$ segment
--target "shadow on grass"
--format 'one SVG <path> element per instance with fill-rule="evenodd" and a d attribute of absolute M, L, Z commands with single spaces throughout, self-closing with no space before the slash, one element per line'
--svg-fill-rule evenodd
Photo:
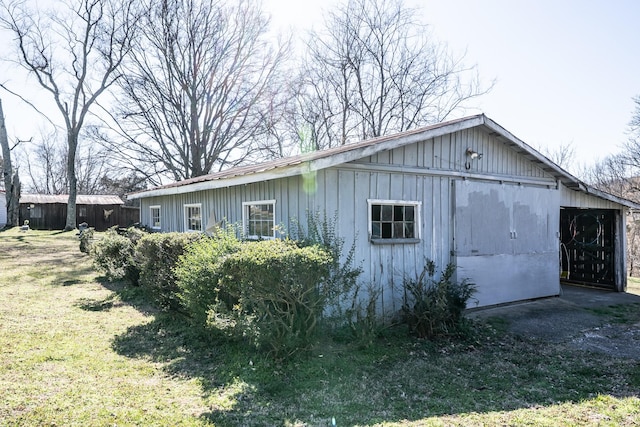
<path fill-rule="evenodd" d="M 69 257 L 61 257 L 54 261 L 44 261 L 39 264 L 43 267 L 27 274 L 36 279 L 46 278 L 49 283 L 54 286 L 71 286 L 86 283 L 95 279 L 95 271 L 88 258 L 80 259 Z M 72 263 L 77 264 L 73 268 L 67 269 L 54 268 L 59 264 Z"/>
<path fill-rule="evenodd" d="M 130 306 L 142 313 L 149 315 L 157 315 L 162 312 L 148 301 L 150 301 L 148 296 L 140 286 L 132 286 L 127 280 L 117 281 L 110 281 L 104 275 L 93 279 L 103 287 L 111 292 L 108 296 L 102 299 L 82 299 L 78 300 L 76 305 L 80 308 L 89 311 L 107 311 L 115 307 L 126 305 Z"/>
<path fill-rule="evenodd" d="M 328 338 L 309 355 L 281 366 L 240 342 L 236 342 L 198 332 L 182 315 L 158 312 L 152 322 L 129 328 L 126 333 L 115 338 L 113 348 L 121 355 L 163 363 L 168 374 L 199 380 L 211 410 L 201 417 L 217 425 L 277 425 L 300 422 L 310 425 L 329 425 L 334 416 L 340 425 L 414 421 L 436 416 L 503 411 L 581 401 L 603 394 L 622 396 L 637 394 L 640 389 L 640 368 L 628 361 L 578 351 L 561 344 L 551 344 L 519 338 L 505 332 L 501 319 L 494 319 L 496 327 L 487 323 L 475 324 L 475 339 L 462 342 L 440 342 L 418 341 L 408 338 L 405 330 L 395 328 L 366 350 Z M 232 400 L 232 405 L 219 403 L 221 396 Z M 133 302 L 143 308 L 139 300 Z"/>

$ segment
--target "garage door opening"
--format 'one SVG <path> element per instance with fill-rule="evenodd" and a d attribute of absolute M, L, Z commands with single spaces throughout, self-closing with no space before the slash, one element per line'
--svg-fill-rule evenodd
<path fill-rule="evenodd" d="M 562 208 L 560 214 L 560 237 L 561 279 L 566 282 L 581 284 L 614 290 L 616 289 L 616 238 L 615 234 L 616 224 L 616 210 Z"/>

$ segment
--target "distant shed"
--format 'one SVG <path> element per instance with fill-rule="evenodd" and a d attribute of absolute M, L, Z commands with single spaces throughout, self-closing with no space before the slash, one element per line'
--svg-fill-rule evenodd
<path fill-rule="evenodd" d="M 103 231 L 115 225 L 126 227 L 139 221 L 139 208 L 125 207 L 123 201 L 117 195 L 78 195 L 76 201 L 76 225 L 86 222 L 90 227 L 94 227 L 98 231 Z M 23 194 L 20 199 L 20 224 L 24 224 L 25 219 L 29 221 L 30 228 L 48 230 L 65 228 L 67 211 L 68 195 L 57 195 Z"/>

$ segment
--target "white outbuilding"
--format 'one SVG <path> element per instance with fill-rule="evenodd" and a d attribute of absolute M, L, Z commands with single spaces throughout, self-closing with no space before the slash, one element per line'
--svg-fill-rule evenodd
<path fill-rule="evenodd" d="M 355 258 L 363 267 L 362 281 L 380 289 L 382 314 L 389 316 L 401 308 L 404 295 L 402 283 L 405 278 L 415 278 L 422 270 L 426 259 L 430 259 L 443 269 L 450 261 L 457 265 L 459 278 L 466 277 L 478 285 L 473 306 L 485 306 L 558 295 L 561 279 L 618 291 L 626 290 L 625 218 L 629 208 L 640 208 L 634 203 L 594 189 L 573 176 L 489 118 L 481 114 L 357 143 L 254 165 L 239 167 L 131 194 L 129 198 L 140 200 L 142 224 L 158 231 L 206 231 L 207 227 L 222 221 L 239 224 L 247 237 L 266 239 L 279 237 L 297 222 L 304 223 L 309 212 L 338 218 L 336 231 L 348 244 L 355 242 Z"/>

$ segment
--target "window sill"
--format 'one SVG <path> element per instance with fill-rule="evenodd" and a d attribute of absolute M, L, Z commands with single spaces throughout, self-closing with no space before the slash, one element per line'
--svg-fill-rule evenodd
<path fill-rule="evenodd" d="M 248 241 L 254 241 L 269 240 L 273 240 L 276 238 L 273 236 L 258 236 L 253 235 L 249 236 L 245 236 L 244 239 Z"/>
<path fill-rule="evenodd" d="M 420 243 L 420 239 L 410 238 L 400 238 L 390 239 L 376 238 L 372 238 L 371 237 L 370 242 L 375 245 L 398 244 L 415 244 Z"/>

